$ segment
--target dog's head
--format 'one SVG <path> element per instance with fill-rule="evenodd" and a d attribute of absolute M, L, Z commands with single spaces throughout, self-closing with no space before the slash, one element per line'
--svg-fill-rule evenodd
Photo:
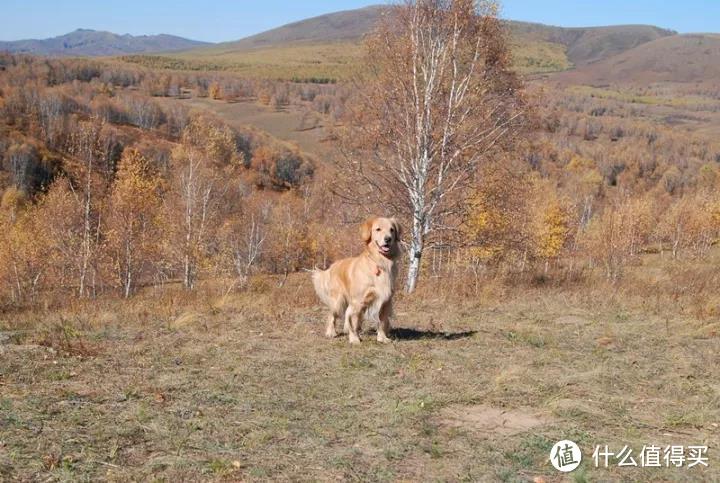
<path fill-rule="evenodd" d="M 361 227 L 361 234 L 364 241 L 370 250 L 373 250 L 389 258 L 394 258 L 398 255 L 399 249 L 398 243 L 399 243 L 401 232 L 400 224 L 393 218 L 373 217 L 364 222 Z"/>

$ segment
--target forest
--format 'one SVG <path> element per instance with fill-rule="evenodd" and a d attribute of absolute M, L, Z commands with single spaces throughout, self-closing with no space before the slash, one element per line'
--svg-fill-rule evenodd
<path fill-rule="evenodd" d="M 201 96 L 222 102 L 254 102 L 273 110 L 293 109 L 304 112 L 299 130 L 325 126 L 331 141 L 343 127 L 351 85 L 243 79 L 231 74 L 153 70 L 117 61 L 44 59 L 6 54 L 0 60 L 2 235 L 0 274 L 3 304 L 8 307 L 30 306 L 50 296 L 57 304 L 67 297 L 94 297 L 104 293 L 128 297 L 143 288 L 178 283 L 191 291 L 201 280 L 220 280 L 227 289 L 243 290 L 252 274 L 284 274 L 323 265 L 354 247 L 354 230 L 348 226 L 363 216 L 337 201 L 329 187 L 338 176 L 336 163 L 320 159 L 251 126 L 234 129 L 210 113 L 191 110 L 177 100 Z M 668 106 L 687 112 L 720 110 L 717 91 L 705 85 L 673 98 L 665 91 L 643 102 L 643 93 L 606 93 L 599 89 L 559 88 L 549 83 L 527 82 L 530 109 L 524 139 L 480 167 L 481 175 L 462 213 L 455 214 L 452 227 L 431 237 L 427 271 L 460 270 L 467 276 L 499 277 L 536 282 L 603 277 L 614 283 L 645 254 L 658 254 L 667 260 L 708 259 L 720 233 L 720 199 L 718 195 L 720 147 L 713 136 L 679 131 L 670 121 L 658 122 L 655 112 Z M 706 101 L 683 102 L 689 95 Z"/>

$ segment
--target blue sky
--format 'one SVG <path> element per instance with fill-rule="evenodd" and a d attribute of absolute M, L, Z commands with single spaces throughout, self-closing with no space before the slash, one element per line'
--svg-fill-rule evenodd
<path fill-rule="evenodd" d="M 108 2 L 95 0 L 1 0 L 0 5 L 0 40 L 15 40 L 23 38 L 43 38 L 55 36 L 80 28 L 107 30 L 118 33 L 145 34 L 167 33 L 204 41 L 225 41 L 234 40 L 293 21 L 338 10 L 350 9 L 381 2 L 362 0 L 302 0 L 298 1 L 278 0 L 125 0 Z M 538 22 L 564 26 L 581 26 L 637 23 L 652 24 L 684 32 L 720 32 L 720 0 L 685 0 L 680 2 L 640 0 L 504 0 L 501 14 L 506 18 Z"/>

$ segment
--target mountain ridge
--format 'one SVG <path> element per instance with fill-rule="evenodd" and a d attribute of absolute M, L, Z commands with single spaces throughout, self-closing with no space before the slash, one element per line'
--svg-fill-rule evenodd
<path fill-rule="evenodd" d="M 110 32 L 83 28 L 79 28 L 71 32 L 59 36 L 43 39 L 27 39 L 12 41 L 0 41 L 0 51 L 49 56 L 107 56 L 137 53 L 168 52 L 192 49 L 197 47 L 211 45 L 207 43 L 167 34 L 147 35 L 136 36 L 129 34 L 118 34 Z"/>

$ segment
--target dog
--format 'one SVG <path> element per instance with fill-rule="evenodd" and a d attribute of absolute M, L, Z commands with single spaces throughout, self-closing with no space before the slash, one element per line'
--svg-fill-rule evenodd
<path fill-rule="evenodd" d="M 399 223 L 393 218 L 372 217 L 363 223 L 360 230 L 365 249 L 359 256 L 347 258 L 335 262 L 326 270 L 315 270 L 312 276 L 313 283 L 316 293 L 320 299 L 330 310 L 327 320 L 325 334 L 329 339 L 337 336 L 336 321 L 342 317 L 344 321 L 344 332 L 347 332 L 351 345 L 360 343 L 359 333 L 363 319 L 377 323 L 377 341 L 383 343 L 388 343 L 389 322 L 392 314 L 392 300 L 394 283 L 397 273 L 397 262 L 401 229 Z"/>

